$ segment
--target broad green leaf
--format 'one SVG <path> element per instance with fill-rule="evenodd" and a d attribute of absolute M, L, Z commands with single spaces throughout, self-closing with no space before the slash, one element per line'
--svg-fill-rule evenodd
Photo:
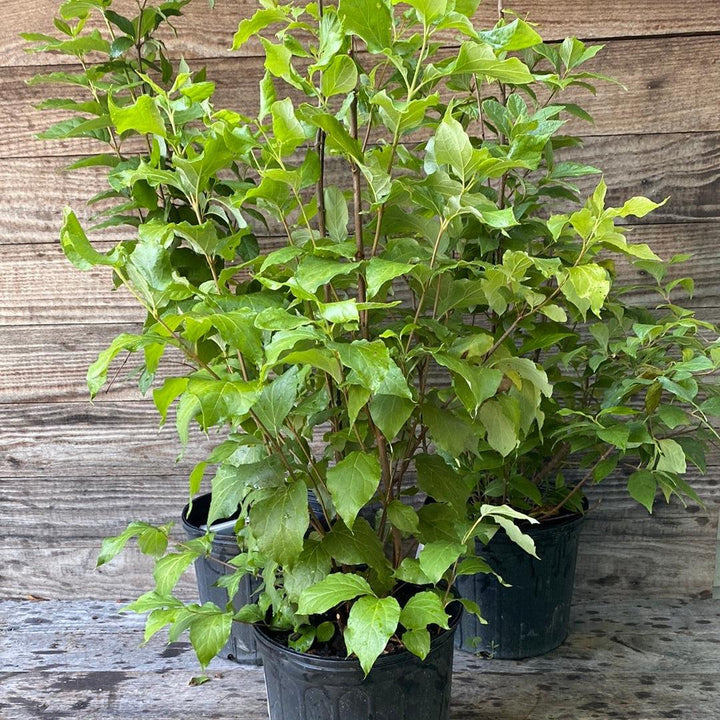
<path fill-rule="evenodd" d="M 344 242 L 348 236 L 348 227 L 349 216 L 347 202 L 342 191 L 336 186 L 332 185 L 324 188 L 325 216 L 327 235 L 335 242 Z"/>
<path fill-rule="evenodd" d="M 283 568 L 284 582 L 284 587 L 290 601 L 296 602 L 304 590 L 328 577 L 331 571 L 332 561 L 330 554 L 323 545 L 321 541 L 309 537 L 305 539 L 303 551 L 292 567 Z"/>
<path fill-rule="evenodd" d="M 181 576 L 198 557 L 198 553 L 187 552 L 171 553 L 157 560 L 153 573 L 156 584 L 156 592 L 160 595 L 170 595 L 177 584 Z"/>
<path fill-rule="evenodd" d="M 232 627 L 232 615 L 211 606 L 202 606 L 209 609 L 204 612 L 197 613 L 190 627 L 189 638 L 203 670 L 210 662 L 221 650 L 228 640 Z"/>
<path fill-rule="evenodd" d="M 440 502 L 446 502 L 453 506 L 461 517 L 465 517 L 466 503 L 472 491 L 472 484 L 464 481 L 460 476 L 443 458 L 436 454 L 422 454 L 415 457 L 415 464 L 417 472 L 417 480 L 419 488 L 429 496 Z"/>
<path fill-rule="evenodd" d="M 340 0 L 338 7 L 338 14 L 346 31 L 359 37 L 366 43 L 368 50 L 372 53 L 378 53 L 392 46 L 393 32 L 392 10 L 388 0 Z"/>
<path fill-rule="evenodd" d="M 367 284 L 367 298 L 371 299 L 376 296 L 384 284 L 412 271 L 414 265 L 410 263 L 403 263 L 385 260 L 377 257 L 372 257 L 367 263 L 365 272 Z"/>
<path fill-rule="evenodd" d="M 262 390 L 253 407 L 253 412 L 265 429 L 274 437 L 279 437 L 286 418 L 295 405 L 298 391 L 298 373 L 296 367 L 292 367 L 282 375 L 274 380 Z"/>
<path fill-rule="evenodd" d="M 257 382 L 250 382 L 195 377 L 190 379 L 185 395 L 196 398 L 200 411 L 201 426 L 206 429 L 218 425 L 233 421 L 246 415 L 254 405 L 259 395 Z"/>
<path fill-rule="evenodd" d="M 372 589 L 364 578 L 352 573 L 333 573 L 317 583 L 305 589 L 300 595 L 298 603 L 298 613 L 303 615 L 322 614 L 346 601 L 354 599 L 359 595 L 373 595 Z"/>
<path fill-rule="evenodd" d="M 408 399 L 391 395 L 378 394 L 373 396 L 370 402 L 370 411 L 373 421 L 388 441 L 393 441 L 400 431 L 411 416 L 415 408 L 415 403 Z"/>
<path fill-rule="evenodd" d="M 409 630 L 427 628 L 431 623 L 447 630 L 449 617 L 444 608 L 442 600 L 435 592 L 425 591 L 413 595 L 403 607 L 400 618 L 400 623 Z"/>
<path fill-rule="evenodd" d="M 357 303 L 355 299 L 351 299 L 335 302 L 318 304 L 318 311 L 320 316 L 327 321 L 334 324 L 341 324 L 359 321 L 359 313 Z"/>
<path fill-rule="evenodd" d="M 379 572 L 389 572 L 390 566 L 384 552 L 382 544 L 374 530 L 364 518 L 357 517 L 351 531 L 340 518 L 333 524 L 331 532 L 327 534 L 323 540 L 323 545 L 337 563 L 351 565 L 367 565 Z"/>
<path fill-rule="evenodd" d="M 320 287 L 328 283 L 335 278 L 352 273 L 360 264 L 356 262 L 342 262 L 311 256 L 303 259 L 298 268 L 295 277 L 298 285 L 305 290 L 311 293 L 315 293 Z"/>
<path fill-rule="evenodd" d="M 93 248 L 73 211 L 66 207 L 63 212 L 63 220 L 60 233 L 60 239 L 61 247 L 65 255 L 74 266 L 81 270 L 88 270 L 96 266 L 116 266 L 118 261 L 116 256 L 112 253 L 108 255 L 98 252 Z"/>
<path fill-rule="evenodd" d="M 440 408 L 430 403 L 426 403 L 423 407 L 423 418 L 429 429 L 431 438 L 438 447 L 455 458 L 467 451 L 472 452 L 477 448 L 479 439 L 477 430 L 469 418 L 463 418 L 451 411 Z"/>
<path fill-rule="evenodd" d="M 400 606 L 396 599 L 392 597 L 379 598 L 370 596 L 363 596 L 354 603 L 350 611 L 344 637 L 348 652 L 356 655 L 366 676 L 370 671 L 375 661 L 384 651 L 390 638 L 396 632 L 401 611 Z"/>
<path fill-rule="evenodd" d="M 271 107 L 271 111 L 273 126 L 273 134 L 277 144 L 277 152 L 283 157 L 290 155 L 301 145 L 305 142 L 305 133 L 302 126 L 296 117 L 292 101 L 288 97 L 280 101 L 276 101 Z"/>
<path fill-rule="evenodd" d="M 425 575 L 431 580 L 433 584 L 437 584 L 442 578 L 446 570 L 452 566 L 465 552 L 465 546 L 456 542 L 438 541 L 426 543 L 418 556 L 420 567 Z"/>
<path fill-rule="evenodd" d="M 153 134 L 165 138 L 167 137 L 164 120 L 152 97 L 148 95 L 140 95 L 132 105 L 122 107 L 115 104 L 110 95 L 108 95 L 108 105 L 112 121 L 116 128 L 117 132 L 121 134 L 128 131 L 132 131 L 142 134 Z"/>
<path fill-rule="evenodd" d="M 660 203 L 656 203 L 642 196 L 635 196 L 625 202 L 623 206 L 618 211 L 612 211 L 612 215 L 617 215 L 624 218 L 631 215 L 640 218 L 660 207 L 666 203 L 667 198 Z"/>
<path fill-rule="evenodd" d="M 414 508 L 405 504 L 399 500 L 394 500 L 388 505 L 387 512 L 388 518 L 392 525 L 403 532 L 412 533 L 416 532 L 418 528 L 418 515 Z"/>
<path fill-rule="evenodd" d="M 455 74 L 478 74 L 483 75 L 489 79 L 504 83 L 520 85 L 533 83 L 534 77 L 527 66 L 517 58 L 513 57 L 500 61 L 488 45 L 469 42 L 465 42 L 461 47 L 452 69 Z"/>
<path fill-rule="evenodd" d="M 303 550 L 303 539 L 309 524 L 309 518 L 307 504 L 307 488 L 302 480 L 289 480 L 285 486 L 274 489 L 271 493 L 254 503 L 250 511 L 250 524 L 257 539 L 259 550 L 281 566 L 292 566 Z"/>
<path fill-rule="evenodd" d="M 323 70 L 321 81 L 321 92 L 326 97 L 330 97 L 334 95 L 346 95 L 354 90 L 357 83 L 358 76 L 357 67 L 353 59 L 347 55 L 337 55 L 333 59 L 329 66 Z"/>
<path fill-rule="evenodd" d="M 633 499 L 643 505 L 651 514 L 657 488 L 657 481 L 653 473 L 647 470 L 640 470 L 631 474 L 628 480 L 627 487 L 629 493 Z"/>
<path fill-rule="evenodd" d="M 208 525 L 212 525 L 216 521 L 230 517 L 237 511 L 239 505 L 251 488 L 267 486 L 276 486 L 281 482 L 282 474 L 276 457 L 264 457 L 266 451 L 262 446 L 258 446 L 257 453 L 258 457 L 257 461 L 236 465 L 225 463 L 220 466 L 212 480 L 212 497 L 207 519 Z"/>
<path fill-rule="evenodd" d="M 685 474 L 687 470 L 687 466 L 685 454 L 682 447 L 674 439 L 666 438 L 657 441 L 659 453 L 656 470 L 680 474 Z"/>
<path fill-rule="evenodd" d="M 359 510 L 373 498 L 380 482 L 382 473 L 379 461 L 375 455 L 354 450 L 334 466 L 327 470 L 327 486 L 331 493 L 336 509 L 345 522 L 348 528 L 352 529 Z"/>
<path fill-rule="evenodd" d="M 607 271 L 599 265 L 590 263 L 569 268 L 566 272 L 565 281 L 561 280 L 561 288 L 564 295 L 585 317 L 589 308 L 599 318 L 600 311 L 610 290 L 610 282 Z"/>
<path fill-rule="evenodd" d="M 243 19 L 239 24 L 238 29 L 234 36 L 232 47 L 233 50 L 237 50 L 249 40 L 254 35 L 260 32 L 273 24 L 282 22 L 288 19 L 288 13 L 286 7 L 271 7 L 256 11 L 252 17 Z"/>
<path fill-rule="evenodd" d="M 447 113 L 438 127 L 434 140 L 434 148 L 435 158 L 438 164 L 450 166 L 458 176 L 464 177 L 466 167 L 471 163 L 473 150 L 469 137 L 460 123 Z"/>
<path fill-rule="evenodd" d="M 419 629 L 405 631 L 402 636 L 402 641 L 407 650 L 423 660 L 426 658 L 430 651 L 431 645 L 431 639 L 429 631 L 424 628 Z"/>

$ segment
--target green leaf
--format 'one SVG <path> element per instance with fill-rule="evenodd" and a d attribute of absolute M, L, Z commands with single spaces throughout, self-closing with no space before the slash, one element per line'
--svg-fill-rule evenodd
<path fill-rule="evenodd" d="M 348 652 L 356 655 L 366 676 L 370 671 L 375 661 L 384 651 L 390 638 L 396 632 L 402 608 L 394 597 L 379 598 L 368 596 L 363 596 L 354 603 L 350 611 L 344 637 Z"/>
<path fill-rule="evenodd" d="M 635 196 L 625 202 L 623 206 L 616 212 L 619 216 L 624 218 L 630 215 L 641 218 L 665 204 L 667 199 L 660 203 L 656 203 L 642 196 Z"/>
<path fill-rule="evenodd" d="M 310 256 L 302 260 L 295 275 L 295 279 L 298 285 L 309 293 L 314 293 L 322 286 L 339 276 L 346 275 L 353 272 L 360 264 L 356 262 L 343 262 Z"/>
<path fill-rule="evenodd" d="M 189 552 L 184 552 L 180 553 L 171 553 L 157 560 L 153 573 L 156 584 L 156 592 L 160 595 L 170 595 L 182 575 L 199 555 L 199 553 Z"/>
<path fill-rule="evenodd" d="M 167 135 L 163 118 L 152 97 L 148 95 L 142 95 L 131 105 L 122 107 L 115 105 L 110 94 L 108 96 L 108 106 L 112 121 L 116 128 L 117 132 L 121 134 L 128 131 L 132 131 L 142 134 L 155 134 L 166 139 Z"/>
<path fill-rule="evenodd" d="M 351 531 L 340 518 L 333 525 L 331 532 L 327 534 L 323 540 L 323 546 L 330 553 L 337 563 L 351 565 L 367 565 L 379 573 L 388 572 L 391 566 L 385 555 L 382 544 L 376 533 L 367 521 L 359 516 L 355 521 Z"/>
<path fill-rule="evenodd" d="M 322 614 L 346 601 L 354 599 L 359 595 L 374 595 L 372 589 L 364 578 L 352 573 L 332 573 L 322 580 L 307 588 L 301 593 L 298 602 L 298 613 L 303 615 Z"/>
<path fill-rule="evenodd" d="M 358 76 L 357 67 L 353 59 L 347 55 L 337 55 L 333 59 L 329 66 L 323 70 L 321 81 L 321 91 L 324 96 L 328 98 L 334 95 L 346 95 L 354 90 L 357 83 Z"/>
<path fill-rule="evenodd" d="M 202 425 L 205 429 L 241 418 L 249 412 L 258 398 L 258 384 L 254 382 L 234 381 L 210 378 L 203 378 L 195 377 L 190 379 L 185 395 L 194 397 L 197 401 L 200 412 Z"/>
<path fill-rule="evenodd" d="M 434 406 L 430 403 L 426 403 L 423 407 L 423 418 L 429 429 L 432 440 L 440 449 L 456 457 L 467 451 L 472 452 L 477 448 L 479 440 L 477 430 L 469 419 L 465 419 L 448 410 Z"/>
<path fill-rule="evenodd" d="M 520 439 L 518 435 L 519 424 L 519 417 L 518 422 L 506 412 L 506 407 L 497 400 L 489 400 L 481 406 L 479 413 L 479 419 L 486 431 L 488 444 L 505 458 L 519 445 Z"/>
<path fill-rule="evenodd" d="M 203 669 L 207 666 L 212 659 L 220 652 L 228 640 L 232 627 L 232 614 L 222 612 L 210 605 L 206 605 L 202 608 L 209 608 L 205 612 L 197 614 L 190 627 L 189 638 L 194 650 Z"/>
<path fill-rule="evenodd" d="M 437 594 L 431 591 L 424 591 L 413 595 L 403 607 L 400 618 L 400 623 L 409 630 L 423 629 L 432 623 L 444 629 L 448 629 L 449 616 L 446 612 L 442 601 Z"/>
<path fill-rule="evenodd" d="M 436 132 L 434 140 L 434 150 L 436 162 L 442 165 L 449 165 L 459 177 L 464 177 L 466 167 L 471 163 L 473 150 L 469 137 L 460 123 L 447 112 Z"/>
<path fill-rule="evenodd" d="M 332 568 L 332 560 L 329 553 L 321 541 L 315 539 L 311 536 L 305 539 L 303 551 L 292 567 L 283 568 L 284 582 L 284 587 L 290 601 L 297 602 L 301 594 L 308 588 L 329 576 Z"/>
<path fill-rule="evenodd" d="M 249 489 L 254 487 L 275 486 L 281 481 L 282 473 L 278 466 L 277 457 L 266 457 L 266 451 L 263 446 L 256 446 L 245 463 L 236 465 L 225 463 L 219 466 L 212 480 L 212 496 L 207 521 L 208 525 L 212 525 L 215 521 L 230 517 L 236 512 L 240 503 L 247 494 Z"/>
<path fill-rule="evenodd" d="M 438 454 L 421 454 L 415 456 L 415 464 L 417 472 L 417 481 L 420 489 L 439 502 L 446 502 L 453 506 L 461 517 L 465 517 L 466 503 L 472 491 L 471 484 L 463 481 L 456 471 L 450 466 Z"/>
<path fill-rule="evenodd" d="M 629 494 L 638 502 L 646 508 L 651 514 L 657 488 L 657 482 L 653 473 L 647 470 L 639 470 L 630 475 L 627 486 Z"/>
<path fill-rule="evenodd" d="M 569 268 L 566 272 L 566 282 L 561 282 L 561 288 L 564 295 L 582 314 L 584 319 L 589 308 L 595 315 L 600 317 L 600 311 L 610 290 L 610 283 L 607 272 L 604 268 L 599 265 L 592 263 Z"/>
<path fill-rule="evenodd" d="M 387 506 L 387 516 L 392 525 L 403 532 L 414 533 L 418 530 L 418 524 L 419 522 L 417 513 L 413 507 L 405 504 L 399 500 L 394 500 Z"/>
<path fill-rule="evenodd" d="M 408 630 L 402 634 L 402 641 L 407 650 L 423 660 L 426 658 L 430 651 L 431 643 L 431 639 L 429 631 L 424 628 L 419 629 Z"/>
<path fill-rule="evenodd" d="M 682 447 L 675 440 L 667 438 L 659 440 L 657 442 L 659 453 L 656 470 L 680 474 L 685 474 L 687 470 L 686 457 Z"/>
<path fill-rule="evenodd" d="M 63 212 L 63 221 L 60 233 L 60 239 L 61 247 L 65 255 L 74 266 L 81 270 L 88 270 L 99 265 L 112 267 L 117 265 L 117 259 L 113 254 L 107 255 L 100 253 L 93 248 L 73 211 L 66 207 Z"/>
<path fill-rule="evenodd" d="M 367 298 L 371 299 L 376 296 L 384 284 L 412 271 L 415 266 L 409 263 L 403 263 L 385 260 L 374 257 L 368 261 L 365 272 L 367 284 Z"/>
<path fill-rule="evenodd" d="M 303 539 L 309 524 L 309 518 L 307 504 L 307 490 L 303 481 L 290 480 L 285 486 L 274 489 L 270 494 L 253 504 L 250 511 L 250 523 L 257 540 L 259 549 L 272 560 L 282 566 L 291 565 L 296 561 L 303 549 Z"/>
<path fill-rule="evenodd" d="M 318 303 L 318 310 L 321 317 L 327 321 L 334 324 L 341 324 L 359 321 L 359 313 L 356 299 L 352 299 L 329 303 Z"/>
<path fill-rule="evenodd" d="M 388 0 L 340 0 L 338 7 L 338 14 L 346 31 L 359 37 L 366 43 L 368 50 L 372 53 L 379 53 L 392 46 L 392 36 L 393 28 L 392 11 Z"/>
<path fill-rule="evenodd" d="M 492 517 L 494 521 L 504 529 L 509 539 L 515 543 L 529 554 L 537 558 L 535 546 L 533 539 L 528 535 L 522 532 L 512 520 L 512 518 L 517 519 L 530 520 L 527 516 L 513 510 L 507 506 L 495 506 L 483 505 L 481 508 L 481 514 L 485 517 Z"/>
<path fill-rule="evenodd" d="M 415 404 L 412 400 L 391 395 L 378 394 L 373 396 L 370 402 L 370 413 L 374 422 L 388 441 L 393 441 L 400 431 L 411 416 L 415 408 Z"/>
<path fill-rule="evenodd" d="M 515 57 L 499 60 L 488 45 L 469 42 L 465 42 L 461 47 L 452 69 L 454 74 L 478 74 L 483 75 L 492 81 L 517 85 L 529 84 L 534 81 L 533 75 L 525 64 Z"/>
<path fill-rule="evenodd" d="M 288 18 L 288 13 L 286 8 L 282 7 L 271 7 L 256 11 L 252 17 L 243 19 L 239 24 L 238 29 L 234 36 L 233 40 L 232 49 L 237 50 L 248 41 L 251 37 L 275 23 L 282 22 Z"/>
<path fill-rule="evenodd" d="M 327 470 L 327 486 L 330 491 L 338 513 L 343 519 L 351 530 L 360 509 L 372 499 L 379 485 L 382 473 L 379 461 L 375 455 L 354 450 L 334 466 Z"/>
<path fill-rule="evenodd" d="M 439 582 L 447 569 L 457 561 L 461 555 L 465 554 L 465 546 L 458 543 L 443 541 L 434 541 L 425 544 L 418 557 L 421 569 L 426 576 L 435 584 Z"/>
<path fill-rule="evenodd" d="M 274 437 L 279 437 L 286 418 L 295 405 L 298 389 L 298 372 L 296 366 L 291 368 L 264 388 L 253 407 L 254 413 L 267 431 Z"/>
<path fill-rule="evenodd" d="M 324 188 L 325 215 L 327 235 L 336 243 L 344 242 L 348 236 L 348 229 L 347 229 L 349 218 L 348 207 L 343 192 L 337 187 L 332 185 Z"/>
<path fill-rule="evenodd" d="M 290 155 L 301 145 L 305 142 L 305 131 L 296 117 L 293 104 L 289 97 L 272 104 L 271 109 L 274 137 L 277 142 L 277 151 L 282 158 Z"/>

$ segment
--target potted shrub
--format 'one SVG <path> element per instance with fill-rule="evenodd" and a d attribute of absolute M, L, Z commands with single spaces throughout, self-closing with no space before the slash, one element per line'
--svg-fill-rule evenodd
<path fill-rule="evenodd" d="M 142 331 L 117 337 L 87 374 L 93 395 L 105 384 L 111 362 L 122 352 L 142 353 L 141 388 L 150 389 L 163 421 L 174 406 L 179 439 L 186 445 L 193 423 L 219 438 L 217 446 L 189 477 L 191 498 L 212 473 L 207 526 L 232 516 L 238 551 L 221 583 L 232 598 L 250 574 L 258 588 L 242 607 L 185 604 L 171 594 L 181 574 L 211 550 L 212 533 L 167 548 L 170 529 L 137 523 L 105 542 L 100 561 L 108 561 L 134 536 L 143 550 L 157 556 L 155 589 L 131 605 L 148 614 L 147 636 L 169 625 L 171 640 L 185 630 L 204 665 L 225 645 L 234 622 L 253 623 L 265 657 L 272 718 L 295 716 L 299 682 L 311 674 L 324 688 L 305 695 L 325 704 L 333 718 L 347 692 L 326 678 L 347 675 L 359 701 L 401 717 L 445 717 L 449 700 L 450 648 L 459 605 L 477 613 L 473 601 L 452 602 L 455 578 L 491 571 L 475 550 L 501 529 L 527 552 L 534 544 L 513 522 L 532 519 L 486 489 L 487 471 L 532 452 L 556 402 L 548 375 L 527 345 L 526 336 L 553 352 L 544 326 L 533 335 L 533 318 L 563 324 L 604 306 L 609 272 L 597 255 L 601 248 L 632 256 L 640 251 L 615 230 L 578 252 L 573 217 L 550 216 L 543 198 L 576 200 L 569 180 L 592 170 L 552 159 L 568 141 L 558 136 L 564 113 L 584 115 L 575 105 L 553 103 L 554 91 L 589 80 L 574 68 L 595 51 L 568 40 L 557 72 L 537 64 L 556 57 L 533 28 L 519 19 L 479 32 L 471 22 L 477 2 L 356 2 L 266 5 L 236 28 L 234 47 L 258 37 L 266 57 L 257 115 L 213 106 L 214 83 L 182 62 L 175 71 L 157 31 L 190 0 L 139 5 L 133 18 L 116 13 L 110 0 L 67 0 L 56 22 L 61 38 L 27 35 L 37 48 L 77 56 L 82 71 L 39 78 L 84 87 L 90 99 L 52 99 L 44 106 L 69 110 L 71 117 L 47 130 L 46 138 L 97 138 L 104 149 L 76 165 L 106 167 L 109 190 L 101 195 L 100 223 L 125 237 L 108 253 L 96 251 L 74 213 L 67 209 L 60 237 L 65 254 L 82 270 L 105 265 L 148 313 Z M 637 197 L 615 211 L 604 209 L 602 184 L 590 202 L 597 216 L 644 215 L 655 203 Z M 164 377 L 159 363 L 164 354 L 178 354 L 189 369 L 183 375 Z M 462 39 L 459 51 L 447 52 L 439 40 L 449 31 Z M 270 248 L 258 247 L 258 231 L 281 238 Z M 409 696 L 397 699 L 394 672 L 403 676 Z M 536 88 L 550 93 L 538 106 Z"/>
<path fill-rule="evenodd" d="M 479 132 L 472 145 L 491 148 L 497 156 L 528 158 L 528 166 L 507 168 L 488 194 L 502 207 L 512 207 L 518 223 L 501 233 L 481 227 L 463 249 L 460 260 L 485 263 L 484 277 L 477 283 L 480 299 L 472 312 L 473 321 L 491 330 L 484 362 L 494 353 L 532 361 L 545 369 L 554 392 L 540 399 L 541 421 L 525 415 L 522 376 L 509 377 L 518 391 L 515 404 L 506 399 L 504 423 L 469 448 L 460 434 L 436 443 L 436 450 L 474 484 L 469 505 L 499 502 L 528 514 L 541 522 L 527 529 L 540 558 L 517 551 L 502 533 L 478 551 L 498 571 L 498 576 L 471 575 L 458 578 L 458 591 L 480 604 L 488 624 L 466 615 L 455 638 L 459 645 L 505 659 L 543 654 L 561 643 L 567 635 L 579 532 L 587 505 L 582 488 L 614 475 L 625 480 L 629 494 L 651 513 L 658 490 L 666 498 L 702 502 L 685 478 L 689 466 L 704 473 L 706 447 L 719 438 L 711 420 L 720 416 L 720 388 L 717 383 L 720 354 L 718 328 L 681 305 L 683 295 L 692 295 L 693 281 L 672 271 L 689 257 L 677 255 L 664 262 L 648 245 L 629 242 L 619 219 L 644 216 L 659 205 L 637 196 L 614 208 L 605 206 L 606 186 L 602 179 L 588 198 L 583 200 L 575 179 L 601 172 L 595 168 L 559 160 L 558 151 L 581 143 L 580 138 L 565 134 L 564 125 L 571 116 L 591 120 L 579 105 L 562 101 L 564 90 L 579 86 L 595 91 L 591 83 L 610 80 L 580 68 L 600 50 L 571 38 L 556 46 L 536 44 L 521 54 L 536 79 L 532 87 L 507 80 L 493 97 L 478 96 Z M 444 407 L 449 427 L 464 411 L 460 397 Z M 625 280 L 630 272 L 647 280 Z"/>
<path fill-rule="evenodd" d="M 466 506 L 472 487 L 433 449 L 447 429 L 443 413 L 458 397 L 455 387 L 438 388 L 428 383 L 433 363 L 468 372 L 468 385 L 460 391 L 469 432 L 484 434 L 512 389 L 504 380 L 520 372 L 532 397 L 528 411 L 540 419 L 540 399 L 552 392 L 544 371 L 529 359 L 501 367 L 482 366 L 488 333 L 465 320 L 478 297 L 457 295 L 480 265 L 457 261 L 468 231 L 465 217 L 501 232 L 518 223 L 513 211 L 487 197 L 483 183 L 526 161 L 494 157 L 487 148 L 473 147 L 461 122 L 467 98 L 443 101 L 440 91 L 477 72 L 489 81 L 532 82 L 530 70 L 492 37 L 476 33 L 470 21 L 473 3 L 438 9 L 420 2 L 401 9 L 384 2 L 267 6 L 238 24 L 235 47 L 260 33 L 266 68 L 256 117 L 213 106 L 214 83 L 182 61 L 175 71 L 157 32 L 189 2 L 139 3 L 134 17 L 115 12 L 111 0 L 67 0 L 55 22 L 61 37 L 27 34 L 35 48 L 76 57 L 81 69 L 34 79 L 82 88 L 87 97 L 49 99 L 42 106 L 71 112 L 43 136 L 99 140 L 103 149 L 71 167 L 105 167 L 109 189 L 90 201 L 102 205 L 95 228 L 110 228 L 122 238 L 108 253 L 95 249 L 73 211 L 66 209 L 60 238 L 65 255 L 81 270 L 105 266 L 148 314 L 140 333 L 119 335 L 87 372 L 92 395 L 106 383 L 110 364 L 122 352 L 142 354 L 141 389 L 151 389 L 163 423 L 174 405 L 178 435 L 186 446 L 192 424 L 219 437 L 217 447 L 190 475 L 190 497 L 198 494 L 205 472 L 212 467 L 211 499 L 204 523 L 211 532 L 169 546 L 170 527 L 137 522 L 104 543 L 99 562 L 107 562 L 134 536 L 142 550 L 155 556 L 155 589 L 130 606 L 148 614 L 147 637 L 169 625 L 171 640 L 186 630 L 203 666 L 226 644 L 234 622 L 254 623 L 265 660 L 272 718 L 303 713 L 293 705 L 299 695 L 324 705 L 334 718 L 353 696 L 361 705 L 409 718 L 447 717 L 453 634 L 462 606 L 477 613 L 474 603 L 452 596 L 457 575 L 491 571 L 475 554 L 475 538 L 486 540 L 500 527 L 529 551 L 533 547 L 512 521 L 526 517 L 504 505 Z M 171 595 L 179 578 L 195 561 L 212 553 L 214 523 L 233 517 L 238 554 L 225 560 L 234 571 L 218 580 L 232 599 L 248 574 L 259 584 L 242 608 L 183 602 Z M 497 31 L 511 50 L 535 43 L 535 32 L 519 21 Z M 444 57 L 434 37 L 457 28 L 468 38 L 457 55 Z M 167 376 L 160 364 L 165 354 L 181 358 L 185 373 Z M 258 248 L 256 229 L 283 236 L 275 249 Z M 297 694 L 306 681 L 322 688 Z"/>

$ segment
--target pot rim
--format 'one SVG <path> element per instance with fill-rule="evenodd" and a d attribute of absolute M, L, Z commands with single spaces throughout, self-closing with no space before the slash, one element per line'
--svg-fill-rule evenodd
<path fill-rule="evenodd" d="M 303 653 L 293 649 L 273 638 L 259 624 L 254 624 L 255 638 L 257 643 L 291 658 L 293 663 L 308 669 L 331 669 L 341 672 L 362 672 L 359 660 L 355 658 L 330 657 Z M 449 622 L 449 629 L 445 629 L 437 636 L 431 639 L 431 653 L 443 646 L 448 642 L 452 643 L 455 631 L 460 622 L 463 612 L 463 605 L 457 600 L 450 606 L 453 608 Z M 379 656 L 372 667 L 371 672 L 378 668 L 387 667 L 408 662 L 423 662 L 420 658 L 406 649 L 400 651 Z"/>

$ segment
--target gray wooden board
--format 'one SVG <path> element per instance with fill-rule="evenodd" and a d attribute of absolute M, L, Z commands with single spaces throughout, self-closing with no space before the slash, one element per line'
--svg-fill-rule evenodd
<path fill-rule="evenodd" d="M 720 66 L 708 64 L 701 75 L 687 57 L 700 58 L 716 55 L 720 50 L 720 36 L 698 36 L 610 41 L 586 69 L 618 79 L 622 84 L 598 83 L 596 96 L 584 91 L 563 95 L 563 100 L 577 102 L 593 116 L 594 124 L 574 120 L 567 126 L 568 132 L 592 135 L 607 135 L 719 131 L 720 117 L 716 111 L 720 98 Z M 6 111 L 0 118 L 0 158 L 80 154 L 97 151 L 99 142 L 82 138 L 48 142 L 35 139 L 36 134 L 68 115 L 62 111 L 34 111 L 32 107 L 46 97 L 57 95 L 82 97 L 81 91 L 53 86 L 27 85 L 28 78 L 46 69 L 40 65 L 20 69 L 0 79 L 0 96 L 7 97 Z M 233 109 L 253 117 L 257 112 L 259 100 L 258 84 L 265 70 L 258 58 L 234 57 L 192 62 L 192 67 L 206 66 L 209 79 L 216 82 L 215 107 Z M 307 99 L 291 89 L 290 94 L 296 104 Z M 685 90 L 694 85 L 696 92 L 690 94 Z M 663 57 L 662 65 L 656 61 L 661 53 Z M 73 72 L 77 66 L 67 66 Z"/>
<path fill-rule="evenodd" d="M 578 603 L 574 607 L 569 638 L 560 648 L 542 657 L 519 661 L 488 660 L 457 652 L 454 667 L 451 717 L 455 720 L 578 720 L 686 718 L 690 720 L 715 720 L 720 713 L 720 697 L 717 686 L 720 663 L 720 602 L 667 600 L 654 602 Z M 41 602 L 0 602 L 0 687 L 0 709 L 4 720 L 76 717 L 107 720 L 136 718 L 179 719 L 184 717 L 261 719 L 266 717 L 262 668 L 240 666 L 226 660 L 214 659 L 206 673 L 212 680 L 196 688 L 188 683 L 201 672 L 186 639 L 167 647 L 160 635 L 141 648 L 143 619 L 133 614 L 121 614 L 117 603 L 84 601 Z"/>
<path fill-rule="evenodd" d="M 599 4 L 590 0 L 517 0 L 506 4 L 523 17 L 540 24 L 545 39 L 559 39 L 569 35 L 588 38 L 634 37 L 716 32 L 720 31 L 720 23 L 714 13 L 707 11 L 707 5 L 699 0 L 687 0 L 679 3 L 675 0 L 655 0 L 650 13 L 644 5 L 628 0 L 616 0 L 612 3 Z M 176 23 L 179 29 L 179 37 L 174 39 L 169 32 L 166 38 L 171 54 L 194 58 L 238 55 L 229 50 L 238 21 L 251 15 L 258 6 L 253 0 L 235 0 L 231 2 L 217 2 L 215 11 L 211 12 L 204 0 L 197 0 L 185 9 L 185 18 Z M 27 54 L 24 50 L 26 43 L 18 36 L 22 32 L 36 32 L 55 33 L 51 20 L 61 0 L 3 0 L 3 22 L 0 28 L 0 66 L 37 65 L 39 56 L 44 65 L 63 63 L 63 56 Z M 495 23 L 497 14 L 495 2 L 486 2 L 480 6 L 477 20 L 487 27 Z M 241 50 L 242 55 L 258 55 L 258 43 L 252 41 Z M 128 0 L 122 0 L 113 4 L 119 11 L 132 6 Z M 445 34 L 446 41 L 452 39 L 452 35 Z"/>

